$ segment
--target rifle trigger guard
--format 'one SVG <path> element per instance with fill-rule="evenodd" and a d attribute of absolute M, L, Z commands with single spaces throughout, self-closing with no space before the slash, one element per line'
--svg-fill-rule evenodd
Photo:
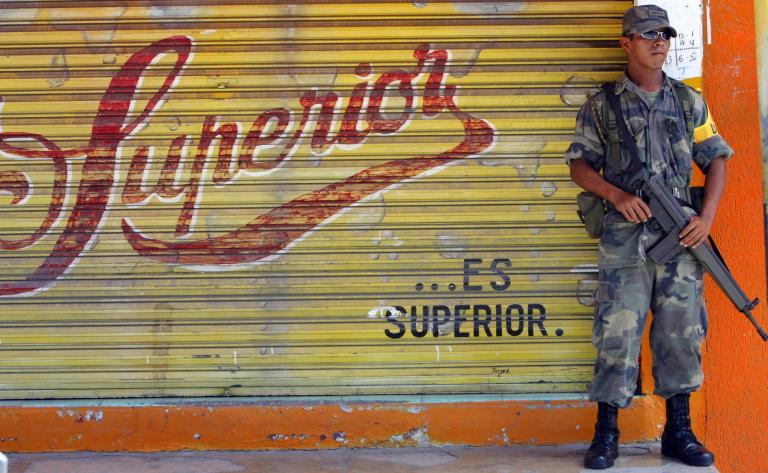
<path fill-rule="evenodd" d="M 646 222 L 648 226 L 648 227 L 652 232 L 657 233 L 661 232 L 663 231 L 663 227 L 659 224 L 658 220 L 654 218 L 652 218 Z"/>

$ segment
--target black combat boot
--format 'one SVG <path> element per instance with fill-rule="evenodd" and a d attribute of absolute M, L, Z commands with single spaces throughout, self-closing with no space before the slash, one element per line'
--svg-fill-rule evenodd
<path fill-rule="evenodd" d="M 691 428 L 689 408 L 689 393 L 674 395 L 666 401 L 666 410 L 667 420 L 662 437 L 661 450 L 663 455 L 679 459 L 684 463 L 691 466 L 708 466 L 714 463 L 714 455 L 703 446 L 697 439 Z"/>
<path fill-rule="evenodd" d="M 606 403 L 598 402 L 598 416 L 593 440 L 585 456 L 584 463 L 585 467 L 591 469 L 606 469 L 612 467 L 619 454 L 618 447 L 619 432 L 617 422 L 618 408 Z"/>

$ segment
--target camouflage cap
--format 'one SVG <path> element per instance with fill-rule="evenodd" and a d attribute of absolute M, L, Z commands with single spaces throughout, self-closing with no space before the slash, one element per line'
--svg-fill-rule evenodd
<path fill-rule="evenodd" d="M 664 29 L 668 31 L 671 37 L 677 37 L 677 31 L 670 25 L 667 12 L 662 8 L 655 5 L 643 5 L 630 8 L 623 14 L 623 35 L 642 33 L 647 31 Z"/>

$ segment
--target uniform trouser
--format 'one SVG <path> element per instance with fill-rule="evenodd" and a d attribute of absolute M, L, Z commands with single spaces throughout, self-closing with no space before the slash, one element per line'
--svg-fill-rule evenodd
<path fill-rule="evenodd" d="M 701 344 L 707 332 L 707 316 L 702 295 L 703 267 L 695 261 L 670 262 L 661 267 L 649 259 L 637 265 L 611 269 L 601 269 L 593 331 L 593 343 L 597 350 L 593 381 L 590 386 L 590 399 L 611 404 L 617 407 L 628 407 L 636 388 L 639 369 L 638 359 L 644 327 L 650 310 L 653 314 L 650 336 L 653 361 L 652 371 L 655 383 L 655 393 L 666 399 L 676 394 L 696 391 L 703 381 L 701 362 Z"/>

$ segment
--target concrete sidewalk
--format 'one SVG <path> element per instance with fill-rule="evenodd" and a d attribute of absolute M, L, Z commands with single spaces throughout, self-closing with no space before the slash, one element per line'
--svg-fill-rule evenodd
<path fill-rule="evenodd" d="M 437 448 L 365 449 L 346 449 L 314 451 L 245 452 L 193 452 L 126 454 L 75 453 L 67 454 L 10 454 L 10 473 L 274 473 L 336 473 L 343 472 L 366 473 L 418 473 L 425 472 L 448 473 L 547 473 L 591 472 L 581 467 L 586 445 L 550 447 Z M 631 444 L 621 448 L 620 457 L 610 473 L 718 473 L 715 468 L 693 468 L 659 456 L 659 444 Z"/>

